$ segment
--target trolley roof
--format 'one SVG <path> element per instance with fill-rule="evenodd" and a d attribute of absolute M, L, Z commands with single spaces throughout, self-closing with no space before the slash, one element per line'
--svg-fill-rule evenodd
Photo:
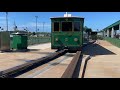
<path fill-rule="evenodd" d="M 55 19 L 66 18 L 79 18 L 79 19 L 83 18 L 84 19 L 83 17 L 72 16 L 70 17 L 52 17 L 49 19 Z"/>

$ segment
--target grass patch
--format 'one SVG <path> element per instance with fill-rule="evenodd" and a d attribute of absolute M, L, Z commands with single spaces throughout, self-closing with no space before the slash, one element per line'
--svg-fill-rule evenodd
<path fill-rule="evenodd" d="M 120 48 L 120 39 L 115 38 L 105 37 L 104 40 L 105 40 L 116 46 Z"/>

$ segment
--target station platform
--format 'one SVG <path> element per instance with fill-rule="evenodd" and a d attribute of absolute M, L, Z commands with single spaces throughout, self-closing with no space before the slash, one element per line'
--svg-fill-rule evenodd
<path fill-rule="evenodd" d="M 79 73 L 79 78 L 120 78 L 120 48 L 117 47 L 113 45 L 106 41 L 102 40 L 99 40 L 93 44 L 86 46 L 83 51 L 83 56 L 89 56 L 90 59 L 85 60 L 85 58 L 82 62 L 80 69 L 81 71 Z"/>

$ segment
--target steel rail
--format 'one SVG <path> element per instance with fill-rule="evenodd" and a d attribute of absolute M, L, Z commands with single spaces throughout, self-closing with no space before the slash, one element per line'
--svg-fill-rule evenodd
<path fill-rule="evenodd" d="M 73 58 L 71 62 L 68 66 L 67 68 L 61 77 L 62 78 L 72 78 L 76 67 L 82 53 L 83 48 L 91 44 L 95 43 L 95 41 L 91 41 L 93 42 L 90 42 L 82 46 L 82 50 L 81 51 L 77 51 L 75 56 Z"/>
<path fill-rule="evenodd" d="M 76 67 L 76 66 L 81 54 L 81 51 L 77 51 L 71 62 L 68 66 L 67 68 L 63 74 L 61 78 L 72 78 L 74 71 Z"/>
<path fill-rule="evenodd" d="M 13 78 L 16 74 L 18 77 L 19 74 L 24 72 L 25 71 L 26 72 L 30 69 L 32 69 L 36 67 L 40 66 L 40 64 L 43 64 L 49 62 L 49 61 L 54 59 L 66 53 L 66 50 L 62 50 L 57 52 L 56 52 L 48 56 L 40 58 L 36 60 L 33 60 L 27 63 L 17 66 L 11 68 L 0 72 L 0 78 L 11 78 L 12 77 Z"/>

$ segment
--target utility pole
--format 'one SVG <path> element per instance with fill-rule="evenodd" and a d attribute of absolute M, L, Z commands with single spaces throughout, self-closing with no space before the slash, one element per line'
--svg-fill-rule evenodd
<path fill-rule="evenodd" d="M 8 30 L 8 12 L 6 12 L 6 20 L 7 32 Z"/>
<path fill-rule="evenodd" d="M 97 29 L 97 32 L 99 32 L 99 29 Z"/>
<path fill-rule="evenodd" d="M 43 31 L 45 37 L 44 29 L 44 26 L 45 22 L 43 22 Z"/>
<path fill-rule="evenodd" d="M 67 18 L 68 16 L 68 12 L 66 12 Z"/>
<path fill-rule="evenodd" d="M 44 26 L 45 22 L 43 22 L 43 33 L 44 31 Z"/>
<path fill-rule="evenodd" d="M 14 31 L 17 31 L 17 27 L 14 19 Z"/>
<path fill-rule="evenodd" d="M 34 16 L 36 17 L 36 35 L 37 33 L 37 20 L 38 16 Z"/>

